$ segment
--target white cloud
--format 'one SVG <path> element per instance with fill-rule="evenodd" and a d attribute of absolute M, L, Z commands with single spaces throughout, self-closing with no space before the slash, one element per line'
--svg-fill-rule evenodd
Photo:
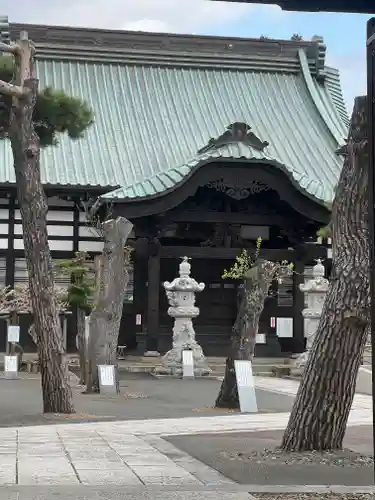
<path fill-rule="evenodd" d="M 19 0 L 18 2 L 10 3 L 6 10 L 11 22 L 23 22 L 52 25 L 80 26 L 107 29 L 120 29 L 140 31 L 203 34 L 226 32 L 232 32 L 235 36 L 235 26 L 245 19 L 252 19 L 256 22 L 258 12 L 266 11 L 269 19 L 277 23 L 282 23 L 285 17 L 292 14 L 283 11 L 277 6 L 233 3 L 205 0 L 104 0 L 68 0 L 53 2 L 49 0 Z M 328 64 L 340 69 L 342 85 L 349 112 L 353 105 L 353 100 L 356 95 L 364 94 L 366 90 L 365 63 L 364 54 L 347 54 L 343 57 L 332 57 L 328 59 Z M 265 25 L 264 35 L 272 36 Z M 249 35 L 251 36 L 251 26 L 249 26 Z M 329 47 L 328 56 L 332 53 Z"/>
<path fill-rule="evenodd" d="M 161 33 L 168 32 L 168 25 L 164 22 L 159 20 L 145 19 L 141 19 L 136 21 L 132 21 L 124 24 L 125 25 L 121 27 L 125 30 L 136 31 L 153 32 L 157 32 Z"/>
<path fill-rule="evenodd" d="M 42 24 L 48 24 L 93 27 L 112 29 L 129 29 L 136 30 L 196 33 L 208 32 L 213 27 L 238 21 L 257 7 L 250 4 L 243 4 L 220 2 L 205 0 L 105 0 L 66 0 L 62 2 L 52 2 L 48 0 L 35 0 L 29 4 L 26 0 L 21 0 L 21 6 L 7 8 L 10 21 L 15 22 L 26 22 Z M 275 7 L 270 7 L 271 12 L 275 12 Z"/>

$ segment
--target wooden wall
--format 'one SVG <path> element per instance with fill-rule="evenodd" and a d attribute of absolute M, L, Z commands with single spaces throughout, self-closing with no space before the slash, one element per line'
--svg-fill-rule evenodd
<path fill-rule="evenodd" d="M 95 229 L 87 224 L 85 215 L 73 201 L 65 201 L 56 197 L 49 197 L 48 202 L 49 209 L 47 218 L 48 222 L 49 243 L 53 261 L 57 262 L 59 260 L 73 257 L 76 251 L 86 251 L 92 256 L 101 253 L 103 242 Z M 0 287 L 8 286 L 12 287 L 27 284 L 28 277 L 24 249 L 21 215 L 16 200 L 5 196 L 0 199 Z M 124 307 L 124 316 L 122 324 L 122 336 L 132 314 L 133 290 L 133 277 L 131 271 L 129 284 Z M 34 351 L 35 347 L 29 337 L 27 331 L 31 319 L 28 315 L 20 318 L 21 332 L 21 345 L 28 351 Z M 74 313 L 68 320 L 68 351 L 75 351 L 75 318 Z M 56 272 L 55 277 L 55 286 L 66 289 L 69 284 L 69 279 L 63 274 Z M 5 321 L 0 318 L 0 351 L 4 352 L 6 335 Z"/>

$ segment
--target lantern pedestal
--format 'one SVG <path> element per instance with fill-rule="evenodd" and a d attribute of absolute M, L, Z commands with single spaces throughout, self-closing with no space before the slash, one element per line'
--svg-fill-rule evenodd
<path fill-rule="evenodd" d="M 324 303 L 329 287 L 329 283 L 327 279 L 324 278 L 325 270 L 320 259 L 317 262 L 313 269 L 313 278 L 311 279 L 305 284 L 300 284 L 300 290 L 305 293 L 307 300 L 307 306 L 302 312 L 304 319 L 304 326 L 306 341 L 306 351 L 298 356 L 296 360 L 296 365 L 298 369 L 303 370 L 305 367 L 310 356 L 321 317 Z"/>
<path fill-rule="evenodd" d="M 199 315 L 199 308 L 195 306 L 195 293 L 200 292 L 205 288 L 205 284 L 196 282 L 190 275 L 191 267 L 186 256 L 184 257 L 179 267 L 179 276 L 171 283 L 165 281 L 164 286 L 169 304 L 168 315 L 174 318 L 173 337 L 173 344 L 172 349 L 165 354 L 162 359 L 162 365 L 157 370 L 158 374 L 178 376 L 182 376 L 183 372 L 183 350 L 191 350 L 193 355 L 194 376 L 201 376 L 208 375 L 211 371 L 209 368 L 201 346 L 196 342 L 194 328 L 192 319 Z"/>

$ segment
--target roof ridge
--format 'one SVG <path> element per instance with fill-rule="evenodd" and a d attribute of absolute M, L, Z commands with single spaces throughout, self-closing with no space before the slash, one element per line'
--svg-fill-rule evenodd
<path fill-rule="evenodd" d="M 318 74 L 324 66 L 325 46 L 320 37 L 314 37 L 312 41 L 296 40 L 281 40 L 269 38 L 250 38 L 209 36 L 110 30 L 15 23 L 7 23 L 12 39 L 16 39 L 21 31 L 28 31 L 30 37 L 36 45 L 38 57 L 69 59 L 82 58 L 86 60 L 109 60 L 127 63 L 136 64 L 159 64 L 163 62 L 181 62 L 185 58 L 186 64 L 203 63 L 221 64 L 233 66 L 237 63 L 247 69 L 253 69 L 246 62 L 254 62 L 254 69 L 299 72 L 298 50 L 302 48 L 306 52 L 312 74 Z M 130 60 L 133 53 L 133 61 Z"/>

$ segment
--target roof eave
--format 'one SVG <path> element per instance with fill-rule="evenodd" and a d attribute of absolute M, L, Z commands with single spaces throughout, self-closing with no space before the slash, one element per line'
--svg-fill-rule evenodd
<path fill-rule="evenodd" d="M 122 198 L 116 197 L 110 197 L 111 193 L 107 193 L 100 197 L 103 201 L 122 203 L 134 203 L 148 201 L 152 201 L 167 195 L 177 189 L 188 181 L 199 169 L 208 164 L 214 162 L 244 163 L 270 165 L 277 168 L 287 176 L 294 187 L 308 198 L 322 206 L 326 206 L 327 201 L 332 201 L 330 200 L 320 199 L 312 194 L 300 185 L 286 165 L 281 163 L 275 159 L 253 159 L 253 160 L 245 158 L 224 158 L 209 158 L 197 162 L 187 175 L 186 175 L 172 187 L 162 191 L 150 195 L 133 197 L 126 197 Z M 118 190 L 114 190 L 113 193 Z"/>

